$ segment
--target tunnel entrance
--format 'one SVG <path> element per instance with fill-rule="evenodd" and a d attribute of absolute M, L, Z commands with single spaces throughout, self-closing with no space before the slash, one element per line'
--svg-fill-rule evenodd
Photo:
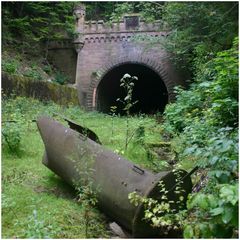
<path fill-rule="evenodd" d="M 98 111 L 106 113 L 110 113 L 110 106 L 117 106 L 117 113 L 124 114 L 123 107 L 122 103 L 116 101 L 117 98 L 124 99 L 126 94 L 121 86 L 120 88 L 120 80 L 124 74 L 128 73 L 132 76 L 137 76 L 139 80 L 135 82 L 133 93 L 133 101 L 138 101 L 134 106 L 131 111 L 132 114 L 140 113 L 151 114 L 158 112 L 163 112 L 166 104 L 168 103 L 168 94 L 167 89 L 163 81 L 159 75 L 153 70 L 145 65 L 133 63 L 126 63 L 115 67 L 104 75 L 99 84 L 97 88 L 96 97 L 96 105 Z"/>

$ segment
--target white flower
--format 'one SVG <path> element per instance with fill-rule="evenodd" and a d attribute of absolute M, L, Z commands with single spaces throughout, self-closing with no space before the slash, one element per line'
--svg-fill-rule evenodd
<path fill-rule="evenodd" d="M 125 78 L 131 78 L 131 76 L 127 73 L 122 77 Z"/>

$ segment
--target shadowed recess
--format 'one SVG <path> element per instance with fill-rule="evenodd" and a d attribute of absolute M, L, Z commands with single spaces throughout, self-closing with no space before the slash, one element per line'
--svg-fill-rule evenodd
<path fill-rule="evenodd" d="M 163 112 L 166 104 L 168 103 L 168 93 L 165 85 L 163 81 L 159 75 L 154 71 L 150 68 L 146 66 L 141 64 L 129 63 L 124 64 L 120 65 L 113 68 L 104 75 L 99 84 L 97 88 L 96 105 L 98 111 L 106 113 L 110 113 L 110 106 L 117 106 L 117 113 L 124 114 L 123 108 L 123 104 L 115 100 L 119 98 L 123 100 L 126 94 L 121 86 L 120 88 L 120 80 L 124 74 L 128 73 L 132 76 L 137 76 L 139 80 L 135 82 L 133 93 L 133 101 L 138 101 L 136 105 L 132 108 L 131 113 L 134 114 L 139 113 L 152 114 L 158 112 Z"/>

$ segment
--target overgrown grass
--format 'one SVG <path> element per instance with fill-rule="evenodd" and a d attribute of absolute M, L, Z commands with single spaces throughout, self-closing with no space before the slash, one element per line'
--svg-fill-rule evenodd
<path fill-rule="evenodd" d="M 127 152 L 123 152 L 125 144 L 126 117 L 114 117 L 94 112 L 85 112 L 78 107 L 64 107 L 51 103 L 42 103 L 36 100 L 18 97 L 7 99 L 3 98 L 2 107 L 2 130 L 8 131 L 17 125 L 20 133 L 20 144 L 19 148 L 16 152 L 8 146 L 3 136 L 2 139 L 2 238 L 85 238 L 84 213 L 84 208 L 76 201 L 76 192 L 53 173 L 42 165 L 41 161 L 44 150 L 44 146 L 34 121 L 39 115 L 49 115 L 67 125 L 61 117 L 63 115 L 93 130 L 99 137 L 103 145 L 123 155 L 127 158 L 143 167 L 154 170 L 155 166 L 152 162 L 158 159 L 149 159 L 149 155 L 143 145 L 137 143 L 136 134 L 134 134 L 128 148 Z M 129 122 L 130 128 L 134 132 L 140 126 L 144 126 L 145 131 L 144 138 L 145 143 L 157 142 L 161 140 L 161 129 L 153 117 L 141 116 L 131 117 Z M 97 238 L 107 238 L 111 236 L 108 230 L 106 217 L 96 209 L 91 209 L 91 223 L 88 231 L 88 237 Z"/>

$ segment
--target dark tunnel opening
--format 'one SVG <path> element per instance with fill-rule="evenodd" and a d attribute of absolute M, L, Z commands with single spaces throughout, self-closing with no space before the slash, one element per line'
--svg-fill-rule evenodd
<path fill-rule="evenodd" d="M 117 113 L 124 114 L 123 108 L 123 104 L 115 100 L 119 98 L 123 100 L 126 94 L 121 86 L 120 88 L 120 79 L 127 73 L 133 76 L 137 76 L 139 81 L 136 81 L 133 91 L 133 101 L 138 101 L 131 110 L 132 114 L 140 113 L 149 114 L 153 114 L 157 112 L 163 112 L 165 107 L 168 102 L 168 94 L 167 89 L 163 81 L 159 75 L 154 71 L 150 68 L 146 66 L 141 64 L 130 63 L 127 63 L 117 66 L 108 72 L 102 79 L 99 84 L 97 88 L 97 92 L 96 105 L 98 111 L 106 113 L 110 113 L 111 106 L 117 106 Z"/>

